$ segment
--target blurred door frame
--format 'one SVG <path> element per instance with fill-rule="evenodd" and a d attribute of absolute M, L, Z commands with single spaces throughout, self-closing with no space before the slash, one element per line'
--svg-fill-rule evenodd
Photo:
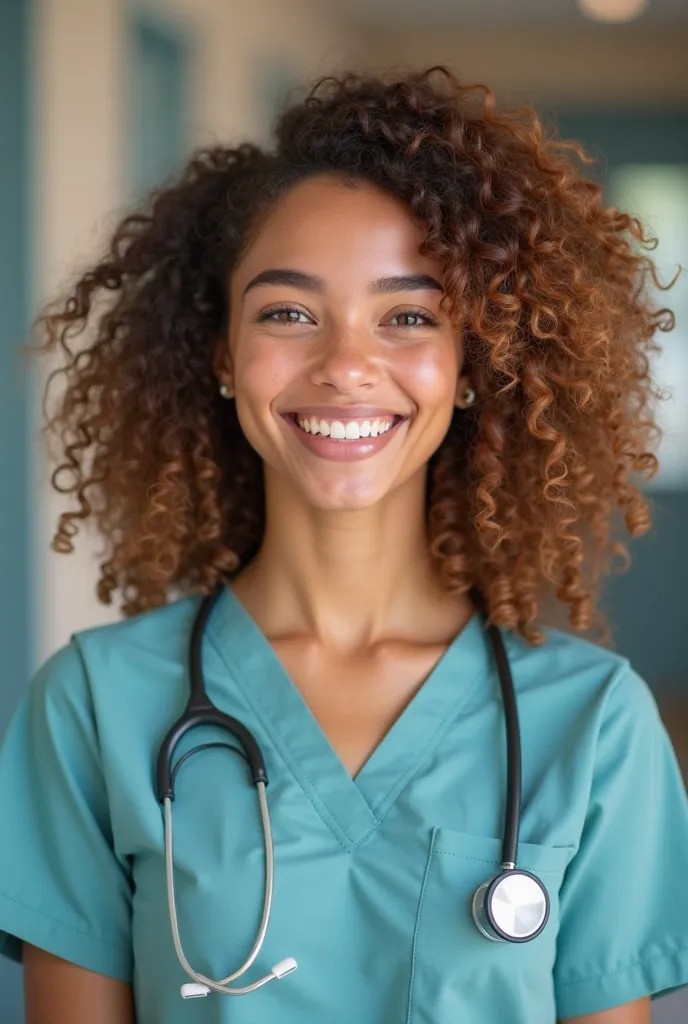
<path fill-rule="evenodd" d="M 0 510 L 0 632 L 3 663 L 2 684 L 0 688 L 0 735 L 26 681 L 29 663 L 30 537 L 29 493 L 29 428 L 31 412 L 30 364 L 22 348 L 27 342 L 30 295 L 30 192 L 32 181 L 30 151 L 30 93 L 32 12 L 29 0 L 4 0 L 0 5 L 0 136 L 4 145 L 0 166 L 0 370 Z"/>
<path fill-rule="evenodd" d="M 155 9 L 145 4 L 130 1 L 127 11 L 126 41 L 127 81 L 126 118 L 129 190 L 133 200 L 138 200 L 149 191 L 161 185 L 180 169 L 189 147 L 193 102 L 193 82 L 195 43 L 193 28 L 178 15 Z"/>
<path fill-rule="evenodd" d="M 0 689 L 0 737 L 27 681 L 36 604 L 32 583 L 31 544 L 33 530 L 29 494 L 32 462 L 30 424 L 33 420 L 32 375 L 21 347 L 26 344 L 31 296 L 30 258 L 32 173 L 31 136 L 33 22 L 34 12 L 32 0 L 2 0 L 0 7 L 0 135 L 3 145 L 0 166 L 0 371 L 0 649 L 2 653 L 2 675 Z M 0 991 L 2 995 L 2 1020 L 10 1024 L 23 1022 L 21 968 L 3 959 L 0 963 Z"/>

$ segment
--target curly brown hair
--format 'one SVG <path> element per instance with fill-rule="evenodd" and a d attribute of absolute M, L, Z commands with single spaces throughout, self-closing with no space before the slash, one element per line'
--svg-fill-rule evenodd
<path fill-rule="evenodd" d="M 660 284 L 647 250 L 655 243 L 635 217 L 604 205 L 601 187 L 583 173 L 591 160 L 577 143 L 557 140 L 528 106 L 500 113 L 488 87 L 463 85 L 441 65 L 423 71 L 323 78 L 277 118 L 271 150 L 251 144 L 197 150 L 177 181 L 152 195 L 149 209 L 127 216 L 116 229 L 103 259 L 81 276 L 68 298 L 39 317 L 44 350 L 63 349 L 65 362 L 53 372 L 67 379 L 47 426 L 59 438 L 60 456 L 52 485 L 76 499 L 76 508 L 61 514 L 52 546 L 70 552 L 80 521 L 93 519 L 106 543 L 97 594 L 107 604 L 119 589 L 124 615 L 136 614 L 186 592 L 205 592 L 240 568 L 259 547 L 264 527 L 262 465 L 242 433 L 233 405 L 219 397 L 214 362 L 228 319 L 228 277 L 273 203 L 296 182 L 324 172 L 370 182 L 404 201 L 426 232 L 420 252 L 441 259 L 452 316 L 461 328 L 477 400 L 473 411 L 457 415 L 428 469 L 428 510 L 430 547 L 447 590 L 458 594 L 479 585 L 494 621 L 536 643 L 543 638 L 537 623 L 548 595 L 565 604 L 572 629 L 587 631 L 595 620 L 598 581 L 618 553 L 628 555 L 616 532 L 639 536 L 651 525 L 647 502 L 634 483 L 634 474 L 651 475 L 657 470 L 649 363 L 656 331 L 672 329 L 672 313 L 651 304 L 648 284 Z"/>

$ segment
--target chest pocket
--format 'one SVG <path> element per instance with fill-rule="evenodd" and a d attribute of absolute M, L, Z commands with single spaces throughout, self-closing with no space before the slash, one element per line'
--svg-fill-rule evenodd
<path fill-rule="evenodd" d="M 407 1024 L 457 1024 L 460 1020 L 493 1024 L 556 1024 L 553 977 L 559 919 L 559 890 L 572 849 L 520 843 L 518 865 L 539 876 L 550 897 L 550 917 L 541 935 L 526 943 L 492 942 L 479 933 L 472 916 L 472 900 L 477 887 L 500 871 L 501 840 L 440 828 L 434 828 L 414 936 L 413 961 Z"/>

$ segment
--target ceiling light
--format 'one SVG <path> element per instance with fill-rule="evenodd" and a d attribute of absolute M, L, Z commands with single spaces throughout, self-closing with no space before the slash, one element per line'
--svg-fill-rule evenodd
<path fill-rule="evenodd" d="M 579 7 L 586 16 L 597 21 L 611 23 L 620 23 L 632 20 L 640 16 L 649 7 L 649 0 L 578 0 Z"/>

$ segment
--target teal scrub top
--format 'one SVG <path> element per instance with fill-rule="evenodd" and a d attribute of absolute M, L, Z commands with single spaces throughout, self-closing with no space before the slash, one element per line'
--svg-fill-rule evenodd
<path fill-rule="evenodd" d="M 209 697 L 253 732 L 265 755 L 275 852 L 274 910 L 262 954 L 238 985 L 259 977 L 285 956 L 297 958 L 298 971 L 247 996 L 182 1001 L 179 988 L 187 979 L 175 956 L 166 903 L 162 813 L 154 791 L 154 766 L 160 742 L 188 698 L 187 646 L 198 597 L 186 598 L 128 621 L 80 632 L 36 674 L 11 722 L 0 753 L 0 949 L 19 960 L 22 939 L 78 965 L 134 984 L 138 1024 L 259 1024 L 458 1024 L 544 1024 L 613 1006 L 688 984 L 688 810 L 684 785 L 650 690 L 621 657 L 555 630 L 539 649 L 505 636 L 519 702 L 523 753 L 523 804 L 518 864 L 540 876 L 551 896 L 551 919 L 536 940 L 520 944 L 490 942 L 477 931 L 469 907 L 476 887 L 499 870 L 506 773 L 503 707 L 489 643 L 477 614 L 460 633 L 354 780 L 349 776 L 257 625 L 227 588 L 212 613 L 202 648 Z M 264 859 L 257 798 L 242 758 L 212 748 L 188 760 L 178 775 L 174 808 L 177 901 L 182 942 L 193 968 L 221 978 L 242 963 L 252 945 L 262 907 Z M 182 750 L 216 738 L 213 727 L 184 738 Z"/>

